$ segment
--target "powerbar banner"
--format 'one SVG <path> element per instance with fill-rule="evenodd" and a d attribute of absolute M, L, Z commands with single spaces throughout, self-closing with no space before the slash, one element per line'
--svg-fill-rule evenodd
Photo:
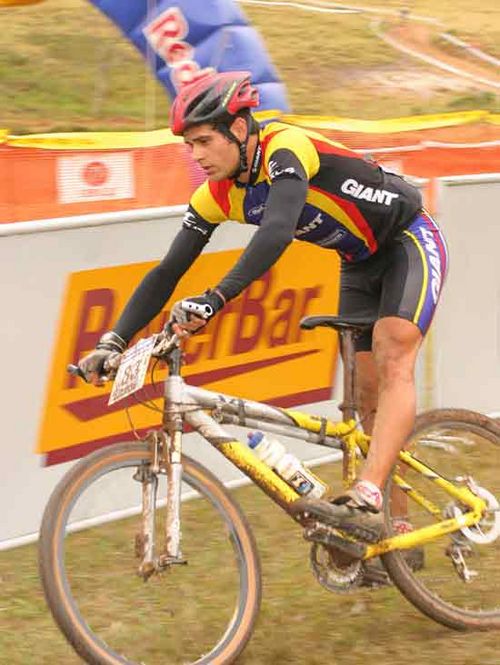
<path fill-rule="evenodd" d="M 261 38 L 233 0 L 180 0 L 173 2 L 165 0 L 89 0 L 100 10 L 110 18 L 153 66 L 156 76 L 165 87 L 171 97 L 175 97 L 180 86 L 196 78 L 208 67 L 218 71 L 243 70 L 250 71 L 260 93 L 260 109 L 289 110 L 285 88 L 271 62 Z"/>
<path fill-rule="evenodd" d="M 339 265 L 337 255 L 303 243 L 291 245 L 275 266 L 232 301 L 199 333 L 190 338 L 186 346 L 184 376 L 188 383 L 226 394 L 287 406 L 330 399 L 337 355 L 336 333 L 323 328 L 305 332 L 298 324 L 305 315 L 337 313 Z M 107 407 L 111 384 L 98 389 L 67 373 L 66 368 L 94 348 L 100 336 L 112 326 L 137 284 L 154 263 L 139 263 L 77 272 L 69 276 L 50 370 L 37 450 L 44 454 L 47 464 L 54 464 L 81 456 L 98 447 L 132 438 L 131 423 L 142 434 L 161 423 L 162 383 L 166 370 L 160 365 L 148 376 L 141 392 Z M 175 301 L 204 290 L 206 285 L 225 275 L 240 255 L 241 249 L 203 254 L 197 261 L 196 268 L 185 275 L 162 312 L 139 336 L 144 337 L 161 330 Z M 139 401 L 148 401 L 156 410 L 143 406 Z"/>

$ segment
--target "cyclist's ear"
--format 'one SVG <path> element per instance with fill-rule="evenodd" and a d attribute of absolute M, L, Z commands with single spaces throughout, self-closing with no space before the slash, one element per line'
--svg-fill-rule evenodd
<path fill-rule="evenodd" d="M 237 116 L 232 123 L 229 128 L 231 133 L 241 142 L 246 141 L 248 133 L 248 128 L 246 120 L 242 116 Z"/>

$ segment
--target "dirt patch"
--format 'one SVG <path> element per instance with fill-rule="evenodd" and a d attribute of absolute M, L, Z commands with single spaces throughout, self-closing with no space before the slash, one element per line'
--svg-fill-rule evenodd
<path fill-rule="evenodd" d="M 500 126 L 489 123 L 472 123 L 460 125 L 414 131 L 408 131 L 393 133 L 374 133 L 346 132 L 335 130 L 326 130 L 322 132 L 333 139 L 340 141 L 353 148 L 384 148 L 400 146 L 417 145 L 423 142 L 432 141 L 447 143 L 468 143 L 472 144 L 486 142 L 500 141 Z"/>
<path fill-rule="evenodd" d="M 419 91 L 420 93 L 430 97 L 437 92 L 466 92 L 476 88 L 475 83 L 454 76 L 441 73 L 412 68 L 410 69 L 400 69 L 380 71 L 369 70 L 365 74 L 365 79 L 368 83 L 378 87 L 382 87 L 391 90 L 396 90 Z"/>
<path fill-rule="evenodd" d="M 402 45 L 426 56 L 431 57 L 445 64 L 478 78 L 482 78 L 500 84 L 500 79 L 497 68 L 468 54 L 466 50 L 455 47 L 440 48 L 437 41 L 438 32 L 429 26 L 410 22 L 405 22 L 389 30 L 387 35 Z M 494 90 L 494 86 L 487 86 L 479 81 L 463 77 L 464 84 L 484 89 Z M 434 76 L 447 80 L 456 79 L 460 80 L 459 76 L 436 74 Z"/>

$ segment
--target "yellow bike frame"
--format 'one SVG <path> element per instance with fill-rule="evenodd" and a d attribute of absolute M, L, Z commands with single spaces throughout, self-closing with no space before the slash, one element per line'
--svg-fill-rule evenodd
<path fill-rule="evenodd" d="M 433 483 L 471 510 L 452 518 L 441 520 L 442 513 L 439 507 L 410 485 L 397 473 L 392 474 L 393 482 L 411 499 L 420 505 L 437 520 L 436 524 L 416 529 L 410 533 L 391 536 L 373 545 L 367 545 L 365 559 L 380 555 L 395 549 L 408 549 L 418 546 L 447 534 L 478 523 L 487 507 L 485 501 L 475 495 L 466 486 L 458 486 L 417 459 L 408 450 L 399 453 L 399 460 Z M 307 432 L 318 433 L 322 430 L 326 436 L 337 439 L 347 461 L 344 465 L 343 482 L 349 487 L 355 479 L 357 463 L 360 456 L 366 456 L 369 446 L 370 437 L 357 429 L 355 420 L 338 422 L 332 421 L 294 410 L 283 410 L 292 419 L 297 427 Z M 236 440 L 215 443 L 222 454 L 249 477 L 277 503 L 288 511 L 291 504 L 299 498 L 298 494 L 269 467 L 253 455 L 246 445 Z"/>

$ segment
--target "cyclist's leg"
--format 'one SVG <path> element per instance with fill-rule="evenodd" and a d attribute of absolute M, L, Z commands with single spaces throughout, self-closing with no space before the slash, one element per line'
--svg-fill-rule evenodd
<path fill-rule="evenodd" d="M 375 363 L 372 351 L 371 350 L 358 350 L 356 353 L 356 372 L 355 379 L 357 408 L 363 430 L 367 434 L 372 434 L 378 399 L 378 383 Z"/>
<path fill-rule="evenodd" d="M 356 401 L 363 430 L 366 434 L 372 435 L 378 399 L 378 384 L 375 360 L 371 351 L 357 351 L 356 356 Z M 391 492 L 391 504 L 393 508 L 393 513 L 397 520 L 402 531 L 410 528 L 407 518 L 408 512 L 408 503 L 406 494 L 393 485 Z"/>
<path fill-rule="evenodd" d="M 341 288 L 341 314 L 354 313 L 361 315 L 372 314 L 375 305 L 379 319 L 375 325 L 373 346 L 378 385 L 378 403 L 369 455 L 361 474 L 362 481 L 350 492 L 334 501 L 339 504 L 331 512 L 322 504 L 310 509 L 333 525 L 355 534 L 357 524 L 369 530 L 371 523 L 375 534 L 378 526 L 373 515 L 381 505 L 381 492 L 400 451 L 412 429 L 415 413 L 414 367 L 419 346 L 432 318 L 446 273 L 447 257 L 445 244 L 438 228 L 430 217 L 422 212 L 381 251 L 366 261 L 351 266 L 343 265 Z"/>
<path fill-rule="evenodd" d="M 363 430 L 366 434 L 372 435 L 378 399 L 378 382 L 375 362 L 372 351 L 361 351 L 356 352 L 356 401 Z M 391 503 L 394 519 L 393 527 L 402 532 L 406 532 L 412 528 L 408 520 L 408 500 L 406 495 L 393 483 L 391 493 Z"/>
<path fill-rule="evenodd" d="M 417 354 L 422 340 L 422 333 L 414 323 L 392 316 L 379 319 L 375 325 L 373 336 L 373 353 L 378 382 L 378 400 L 369 452 L 360 474 L 360 480 L 370 482 L 382 489 L 399 454 L 412 430 L 416 412 L 416 393 L 414 379 L 414 371 Z"/>
<path fill-rule="evenodd" d="M 439 298 L 447 267 L 447 255 L 445 243 L 439 229 L 430 216 L 422 211 L 407 228 L 400 232 L 389 245 L 385 253 L 387 267 L 382 279 L 379 318 L 373 330 L 373 350 L 379 388 L 378 402 L 369 454 L 360 478 L 371 481 L 380 488 L 384 486 L 391 469 L 413 426 L 415 415 L 416 395 L 414 373 L 417 354 L 424 336 L 430 324 Z"/>
<path fill-rule="evenodd" d="M 381 278 L 384 268 L 384 261 L 381 254 L 377 254 L 362 262 L 353 264 L 342 261 L 339 313 L 342 316 L 360 316 L 377 319 L 381 293 Z M 370 540 L 377 540 L 384 529 L 381 514 L 369 510 L 365 512 L 360 524 L 358 517 L 351 523 L 353 512 L 349 506 L 333 505 L 324 500 L 298 500 L 294 505 L 299 512 L 306 512 L 335 527 L 339 527 L 361 539 Z M 364 426 L 370 428 L 376 401 L 376 376 L 374 372 L 369 375 L 357 361 L 356 373 L 361 379 L 360 383 L 356 382 L 358 407 Z M 367 331 L 355 340 L 357 356 L 365 359 L 366 367 L 371 363 L 371 331 Z M 341 498 L 349 500 L 350 494 Z M 370 376 L 375 382 L 370 385 Z"/>

